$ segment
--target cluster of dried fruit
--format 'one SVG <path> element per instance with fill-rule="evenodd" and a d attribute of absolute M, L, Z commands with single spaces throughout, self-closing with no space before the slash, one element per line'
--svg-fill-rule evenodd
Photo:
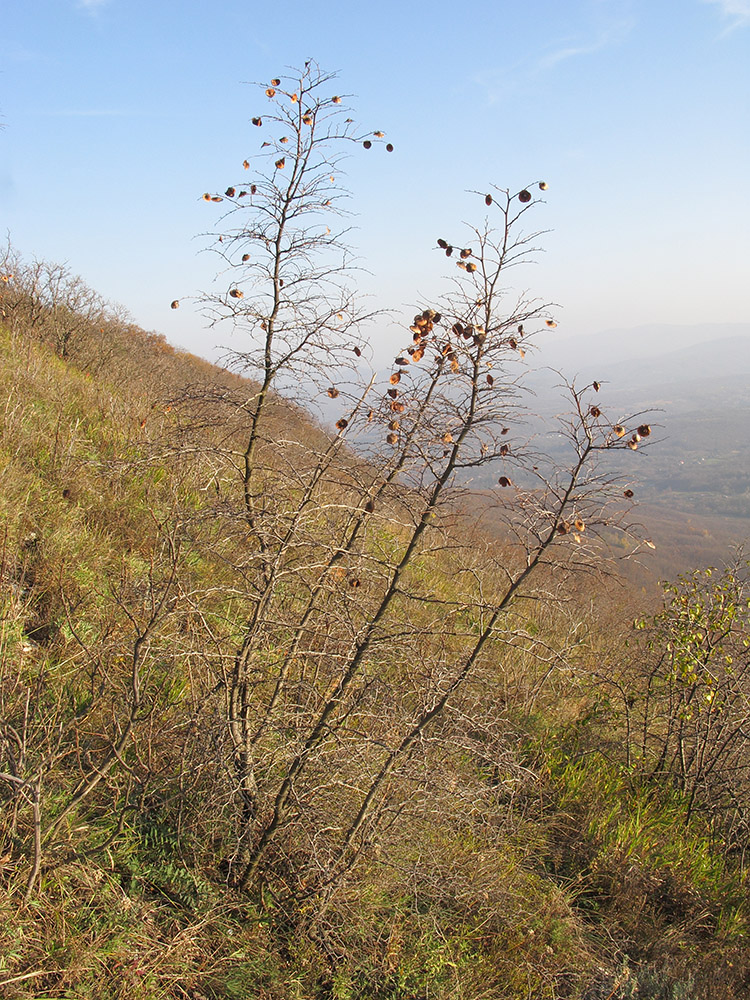
<path fill-rule="evenodd" d="M 627 447 L 632 450 L 636 450 L 640 441 L 644 438 L 650 436 L 651 432 L 650 424 L 640 424 L 632 434 L 630 438 L 626 443 Z M 612 426 L 612 431 L 617 438 L 623 438 L 627 433 L 626 427 L 618 423 Z"/>
<path fill-rule="evenodd" d="M 399 398 L 399 390 L 395 387 L 401 382 L 403 369 L 411 363 L 419 363 L 424 356 L 427 344 L 434 331 L 435 326 L 441 322 L 442 317 L 440 313 L 432 309 L 427 309 L 414 316 L 410 329 L 413 341 L 404 354 L 396 357 L 393 362 L 399 368 L 390 375 L 389 380 L 391 388 L 386 391 L 390 401 L 389 405 L 392 413 L 399 414 L 404 412 L 406 408 L 404 403 Z M 387 444 L 397 445 L 400 422 L 396 419 L 392 419 L 388 426 L 389 432 L 386 437 Z"/>
<path fill-rule="evenodd" d="M 580 515 L 576 514 L 573 519 L 572 524 L 565 520 L 559 521 L 555 529 L 557 534 L 563 535 L 572 534 L 574 539 L 577 543 L 581 543 L 581 534 L 585 531 L 586 527 L 585 523 Z"/>
<path fill-rule="evenodd" d="M 467 263 L 462 263 L 472 256 L 472 252 L 469 248 L 460 249 L 460 256 L 461 260 L 457 265 L 469 271 L 475 271 L 477 266 L 473 262 Z M 451 257 L 455 248 L 442 238 L 438 238 L 437 243 L 438 247 L 444 250 L 447 257 Z"/>
<path fill-rule="evenodd" d="M 524 188 L 516 195 L 521 203 L 526 204 L 532 201 L 532 194 L 528 189 Z M 484 196 L 485 203 L 489 208 L 493 203 L 493 196 L 489 193 Z M 541 180 L 538 184 L 539 190 L 544 191 L 548 190 L 548 184 Z"/>
<path fill-rule="evenodd" d="M 373 142 L 369 139 L 365 139 L 363 142 L 363 147 L 368 150 L 372 148 Z M 381 139 L 385 137 L 385 133 L 379 130 L 371 133 L 375 138 Z M 385 147 L 387 152 L 393 152 L 394 148 L 392 143 L 388 142 Z M 349 118 L 347 121 L 350 122 Z"/>

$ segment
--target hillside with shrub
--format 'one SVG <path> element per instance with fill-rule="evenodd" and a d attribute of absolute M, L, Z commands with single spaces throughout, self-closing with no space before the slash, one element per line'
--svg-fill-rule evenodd
<path fill-rule="evenodd" d="M 0 593 L 0 991 L 9 998 L 399 998 L 731 998 L 749 995 L 747 849 L 750 808 L 750 598 L 744 565 L 695 572 L 667 588 L 656 609 L 617 574 L 620 558 L 650 551 L 629 484 L 600 463 L 615 452 L 627 460 L 652 434 L 646 415 L 610 419 L 602 385 L 569 386 L 564 450 L 548 455 L 523 438 L 523 396 L 515 362 L 534 331 L 555 324 L 548 307 L 501 292 L 505 271 L 534 248 L 523 228 L 535 203 L 530 186 L 482 196 L 495 221 L 454 251 L 461 268 L 456 293 L 417 312 L 389 374 L 357 385 L 367 345 L 335 235 L 315 227 L 339 132 L 340 97 L 319 97 L 329 80 L 313 66 L 292 83 L 272 81 L 278 119 L 298 144 L 292 163 L 271 134 L 273 167 L 255 181 L 252 203 L 237 184 L 205 199 L 231 205 L 214 247 L 228 269 L 225 287 L 204 305 L 244 334 L 227 370 L 214 367 L 137 328 L 63 268 L 7 253 L 2 266 L 0 377 L 3 386 Z M 289 385 L 303 386 L 342 407 L 331 427 L 318 425 L 284 400 Z M 489 467 L 501 469 L 492 490 L 469 494 L 465 477 Z"/>

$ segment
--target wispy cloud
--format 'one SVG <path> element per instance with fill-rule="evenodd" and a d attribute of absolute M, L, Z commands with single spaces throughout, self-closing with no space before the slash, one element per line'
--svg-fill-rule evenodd
<path fill-rule="evenodd" d="M 551 69 L 560 63 L 569 59 L 594 53 L 606 47 L 610 41 L 605 37 L 600 38 L 588 44 L 572 45 L 562 45 L 539 59 L 535 68 L 537 72 L 543 72 Z"/>
<path fill-rule="evenodd" d="M 719 7 L 723 19 L 728 22 L 724 34 L 741 27 L 750 26 L 750 0 L 703 0 L 704 3 L 711 3 Z"/>
<path fill-rule="evenodd" d="M 109 3 L 109 0 L 77 0 L 77 7 L 87 11 L 93 13 L 99 10 Z"/>
<path fill-rule="evenodd" d="M 534 67 L 535 73 L 542 73 L 569 59 L 593 54 L 618 43 L 623 40 L 632 29 L 633 21 L 629 19 L 624 19 L 615 21 L 600 29 L 592 39 L 586 42 L 581 42 L 562 40 L 550 51 L 540 56 Z"/>
<path fill-rule="evenodd" d="M 629 18 L 623 18 L 611 22 L 591 32 L 589 39 L 572 36 L 560 38 L 548 45 L 547 50 L 532 60 L 524 60 L 509 68 L 505 67 L 503 71 L 486 75 L 476 81 L 487 88 L 489 102 L 493 103 L 519 89 L 530 80 L 544 76 L 566 61 L 591 55 L 618 44 L 623 41 L 633 28 L 635 22 Z"/>

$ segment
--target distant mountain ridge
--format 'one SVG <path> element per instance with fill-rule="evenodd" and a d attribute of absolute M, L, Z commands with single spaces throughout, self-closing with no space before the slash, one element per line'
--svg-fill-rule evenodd
<path fill-rule="evenodd" d="M 559 388 L 560 373 L 580 386 L 600 381 L 602 410 L 612 421 L 625 419 L 629 414 L 650 412 L 654 433 L 638 462 L 639 496 L 649 502 L 708 516 L 750 517 L 750 451 L 745 442 L 750 422 L 750 324 L 702 324 L 684 327 L 651 325 L 628 330 L 609 330 L 593 336 L 569 338 L 556 344 L 542 344 L 527 382 L 535 394 L 534 411 L 543 418 L 564 409 Z M 554 450 L 554 435 L 547 440 Z"/>
<path fill-rule="evenodd" d="M 711 347 L 734 342 L 745 358 L 750 357 L 750 323 L 702 324 L 686 325 L 650 324 L 632 328 L 613 328 L 594 334 L 553 339 L 553 335 L 545 335 L 538 340 L 538 353 L 535 358 L 539 366 L 546 366 L 566 372 L 584 371 L 601 365 L 610 366 L 621 362 L 647 360 L 651 361 L 694 349 Z"/>

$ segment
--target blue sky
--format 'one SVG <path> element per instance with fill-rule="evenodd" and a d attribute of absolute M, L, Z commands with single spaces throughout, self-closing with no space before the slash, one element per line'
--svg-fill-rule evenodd
<path fill-rule="evenodd" d="M 550 187 L 536 215 L 546 253 L 517 281 L 533 295 L 560 304 L 558 337 L 650 323 L 726 323 L 750 321 L 750 0 L 477 0 L 473 3 L 380 1 L 360 7 L 339 0 L 275 3 L 250 0 L 6 0 L 0 51 L 0 226 L 23 253 L 66 262 L 102 295 L 126 306 L 139 324 L 208 356 L 217 338 L 189 308 L 170 312 L 169 301 L 210 286 L 214 265 L 196 237 L 208 227 L 203 193 L 240 180 L 241 162 L 260 142 L 249 121 L 263 103 L 247 81 L 265 82 L 310 58 L 341 77 L 336 89 L 349 94 L 362 124 L 384 130 L 396 147 L 393 155 L 356 150 L 346 167 L 357 229 L 353 242 L 370 273 L 361 284 L 377 305 L 399 309 L 433 300 L 445 286 L 446 260 L 432 250 L 437 236 L 460 233 L 461 222 L 481 222 L 484 205 L 469 192 L 545 179 Z"/>

